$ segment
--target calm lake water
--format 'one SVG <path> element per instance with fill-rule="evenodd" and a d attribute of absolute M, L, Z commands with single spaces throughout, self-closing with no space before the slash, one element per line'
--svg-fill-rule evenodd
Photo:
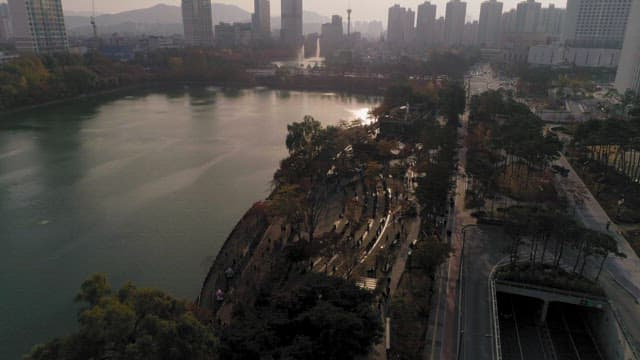
<path fill-rule="evenodd" d="M 328 94 L 263 90 L 228 90 L 212 88 L 182 89 L 103 97 L 9 115 L 0 116 L 0 359 L 16 359 L 34 344 L 76 329 L 74 297 L 82 281 L 95 272 L 106 272 L 115 288 L 129 279 L 140 286 L 159 287 L 178 297 L 195 299 L 210 264 L 235 224 L 250 206 L 267 195 L 271 178 L 286 150 L 284 144 L 287 124 L 301 119 L 309 113 L 325 124 L 364 116 L 379 99 Z"/>

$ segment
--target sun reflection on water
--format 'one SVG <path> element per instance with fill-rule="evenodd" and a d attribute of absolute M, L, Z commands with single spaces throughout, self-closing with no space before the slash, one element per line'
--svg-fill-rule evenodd
<path fill-rule="evenodd" d="M 364 108 L 350 110 L 350 112 L 353 116 L 353 119 L 358 119 L 362 120 L 363 124 L 368 125 L 374 122 L 375 119 L 370 115 L 370 108 L 366 107 Z"/>

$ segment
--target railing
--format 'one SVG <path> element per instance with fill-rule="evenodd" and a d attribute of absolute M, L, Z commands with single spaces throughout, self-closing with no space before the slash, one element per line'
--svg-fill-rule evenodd
<path fill-rule="evenodd" d="M 638 350 L 633 342 L 633 338 L 626 327 L 621 319 L 621 317 L 617 310 L 614 306 L 612 302 L 609 302 L 609 307 L 617 323 L 620 328 L 625 339 L 635 359 L 636 360 L 640 360 L 640 354 Z"/>
<path fill-rule="evenodd" d="M 489 278 L 489 288 L 491 304 L 491 315 L 494 338 L 493 346 L 494 348 L 494 360 L 502 360 L 502 354 L 499 324 L 498 309 L 496 297 L 496 292 L 494 276 L 495 271 L 495 267 L 491 272 Z"/>
<path fill-rule="evenodd" d="M 549 292 L 578 298 L 583 299 L 587 299 L 601 302 L 606 303 L 608 302 L 607 298 L 591 294 L 560 289 L 542 286 L 509 281 L 503 280 L 496 280 L 497 283 L 500 284 L 519 288 Z"/>

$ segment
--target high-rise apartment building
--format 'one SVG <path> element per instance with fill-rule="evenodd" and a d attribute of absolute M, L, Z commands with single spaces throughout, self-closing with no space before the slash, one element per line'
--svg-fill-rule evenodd
<path fill-rule="evenodd" d="M 404 22 L 405 29 L 404 27 L 405 41 L 407 43 L 414 42 L 415 38 L 416 13 L 408 7 L 407 12 L 407 18 L 405 24 Z"/>
<path fill-rule="evenodd" d="M 418 6 L 417 13 L 416 39 L 420 45 L 430 45 L 435 42 L 436 22 L 436 18 L 437 6 L 427 1 Z"/>
<path fill-rule="evenodd" d="M 625 35 L 625 31 L 631 7 L 633 0 L 568 0 L 562 38 L 566 45 L 575 47 L 606 48 L 621 48 Z"/>
<path fill-rule="evenodd" d="M 320 50 L 321 48 L 320 55 L 326 57 L 332 54 L 339 49 L 343 41 L 344 37 L 344 31 L 343 20 L 341 16 L 337 15 L 332 15 L 332 22 L 321 25 Z"/>
<path fill-rule="evenodd" d="M 6 4 L 0 4 L 0 41 L 7 41 L 12 36 L 11 25 L 9 15 L 8 5 Z"/>
<path fill-rule="evenodd" d="M 398 5 L 395 5 L 389 9 L 388 15 L 387 40 L 391 46 L 399 46 L 407 44 L 413 40 L 415 32 L 415 13 L 410 9 L 405 8 Z"/>
<path fill-rule="evenodd" d="M 560 8 L 556 8 L 552 3 L 548 7 L 541 10 L 540 17 L 538 24 L 538 32 L 543 33 L 550 35 L 560 36 L 562 34 L 565 15 L 565 9 Z"/>
<path fill-rule="evenodd" d="M 459 0 L 451 0 L 446 4 L 445 25 L 445 43 L 449 45 L 460 45 L 463 41 L 465 24 L 466 12 L 466 3 Z"/>
<path fill-rule="evenodd" d="M 182 0 L 182 9 L 185 43 L 191 46 L 213 46 L 213 32 L 212 15 L 211 0 Z"/>
<path fill-rule="evenodd" d="M 303 43 L 303 0 L 281 0 L 281 41 L 285 44 L 291 46 L 301 46 Z"/>
<path fill-rule="evenodd" d="M 540 16 L 541 10 L 541 3 L 539 3 L 534 0 L 528 0 L 523 2 L 518 3 L 516 11 L 516 32 L 523 33 L 532 33 L 537 32 L 538 24 Z"/>
<path fill-rule="evenodd" d="M 265 40 L 271 38 L 271 25 L 270 4 L 270 0 L 254 0 L 254 13 L 252 16 L 252 28 L 253 38 L 257 40 Z"/>
<path fill-rule="evenodd" d="M 496 0 L 490 0 L 482 2 L 481 6 L 478 30 L 478 36 L 477 38 L 479 45 L 490 48 L 495 48 L 499 46 L 501 37 L 501 26 L 503 3 Z"/>
<path fill-rule="evenodd" d="M 381 36 L 384 32 L 384 27 L 383 22 L 379 21 L 356 21 L 353 25 L 352 33 L 360 33 L 362 37 L 372 40 L 380 40 Z"/>
<path fill-rule="evenodd" d="M 476 21 L 470 22 L 465 23 L 463 38 L 463 45 L 472 46 L 478 44 L 478 39 L 479 23 L 476 19 Z"/>
<path fill-rule="evenodd" d="M 11 22 L 12 37 L 15 42 L 17 50 L 21 52 L 32 52 L 42 54 L 62 52 L 68 51 L 68 43 L 61 0 L 9 0 L 8 6 Z"/>
<path fill-rule="evenodd" d="M 503 36 L 506 34 L 515 33 L 516 31 L 516 23 L 517 13 L 515 9 L 511 9 L 510 11 L 505 12 L 502 14 L 501 29 Z"/>
<path fill-rule="evenodd" d="M 640 94 L 640 1 L 634 1 L 630 10 L 627 26 L 617 73 L 615 84 L 615 88 L 621 93 L 632 90 Z"/>
<path fill-rule="evenodd" d="M 436 44 L 440 44 L 444 42 L 445 36 L 445 18 L 442 16 L 436 20 L 435 26 L 435 30 L 434 41 Z"/>

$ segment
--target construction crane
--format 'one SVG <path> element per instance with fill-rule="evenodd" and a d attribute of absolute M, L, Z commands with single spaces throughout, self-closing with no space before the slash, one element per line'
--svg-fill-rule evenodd
<path fill-rule="evenodd" d="M 93 31 L 93 36 L 94 40 L 97 40 L 98 37 L 97 32 L 97 27 L 95 19 L 95 0 L 92 0 L 92 15 L 90 19 L 90 21 Z"/>

